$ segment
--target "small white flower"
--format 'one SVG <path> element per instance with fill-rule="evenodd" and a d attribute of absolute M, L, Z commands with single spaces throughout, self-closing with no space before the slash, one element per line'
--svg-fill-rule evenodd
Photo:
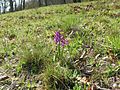
<path fill-rule="evenodd" d="M 115 82 L 113 85 L 113 88 L 116 88 L 117 86 L 117 84 Z"/>

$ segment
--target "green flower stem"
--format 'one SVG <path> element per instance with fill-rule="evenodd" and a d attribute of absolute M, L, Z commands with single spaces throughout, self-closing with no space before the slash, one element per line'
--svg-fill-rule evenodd
<path fill-rule="evenodd" d="M 60 46 L 60 42 L 59 41 L 58 48 L 58 58 L 59 60 L 61 55 L 60 52 L 60 48 L 61 50 Z"/>

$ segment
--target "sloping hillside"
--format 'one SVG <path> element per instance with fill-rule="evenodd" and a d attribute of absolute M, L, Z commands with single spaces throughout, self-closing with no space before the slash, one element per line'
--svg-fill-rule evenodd
<path fill-rule="evenodd" d="M 120 90 L 120 0 L 97 0 L 99 1 L 71 4 L 50 6 L 27 10 L 11 13 L 0 15 L 0 90 L 92 90 L 90 89 L 97 90 L 97 89 L 104 90 L 108 89 L 113 90 Z"/>

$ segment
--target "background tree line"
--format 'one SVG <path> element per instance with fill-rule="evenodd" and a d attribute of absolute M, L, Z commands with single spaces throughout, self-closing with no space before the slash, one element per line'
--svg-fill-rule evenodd
<path fill-rule="evenodd" d="M 38 7 L 50 5 L 61 4 L 69 3 L 73 3 L 85 1 L 92 1 L 90 0 L 0 0 L 0 13 L 4 13 L 9 12 L 17 11 L 26 9 Z"/>

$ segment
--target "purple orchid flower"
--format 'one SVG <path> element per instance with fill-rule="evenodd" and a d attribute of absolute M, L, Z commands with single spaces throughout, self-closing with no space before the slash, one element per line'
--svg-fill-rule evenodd
<path fill-rule="evenodd" d="M 61 36 L 60 32 L 57 31 L 55 34 L 54 39 L 55 43 L 58 44 L 61 40 Z"/>
<path fill-rule="evenodd" d="M 63 38 L 61 40 L 61 44 L 63 47 L 68 44 L 68 40 L 67 40 Z"/>
<path fill-rule="evenodd" d="M 58 30 L 55 34 L 54 38 L 54 42 L 57 44 L 59 44 L 60 43 L 62 47 L 63 47 L 68 44 L 68 40 L 66 40 L 63 36 L 63 34 L 62 36 Z"/>

